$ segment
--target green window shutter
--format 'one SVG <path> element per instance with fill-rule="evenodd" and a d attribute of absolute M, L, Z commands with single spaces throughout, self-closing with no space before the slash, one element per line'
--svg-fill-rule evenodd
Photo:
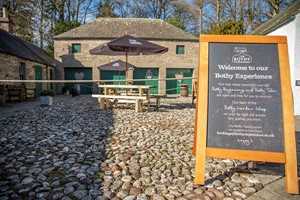
<path fill-rule="evenodd" d="M 176 54 L 185 54 L 185 46 L 181 45 L 177 45 L 176 48 Z"/>
<path fill-rule="evenodd" d="M 81 44 L 72 44 L 72 53 L 81 53 Z"/>

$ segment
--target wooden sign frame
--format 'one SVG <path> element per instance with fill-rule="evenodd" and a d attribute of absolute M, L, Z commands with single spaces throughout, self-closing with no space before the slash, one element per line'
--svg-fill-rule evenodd
<path fill-rule="evenodd" d="M 297 165 L 296 144 L 295 138 L 294 115 L 292 99 L 292 90 L 290 78 L 289 58 L 288 55 L 287 38 L 283 36 L 242 36 L 208 35 L 201 35 L 200 38 L 199 61 L 198 76 L 198 93 L 197 97 L 194 136 L 194 143 L 193 154 L 196 155 L 195 180 L 194 180 L 196 184 L 205 184 L 205 165 L 207 157 L 224 158 L 244 160 L 248 160 L 279 163 L 285 164 L 286 186 L 286 192 L 293 194 L 299 194 L 298 183 Z M 277 44 L 278 48 L 280 79 L 281 86 L 283 127 L 284 137 L 284 152 L 271 152 L 247 150 L 242 150 L 218 148 L 211 148 L 207 147 L 208 105 L 208 85 L 209 43 L 229 43 L 262 44 Z"/>

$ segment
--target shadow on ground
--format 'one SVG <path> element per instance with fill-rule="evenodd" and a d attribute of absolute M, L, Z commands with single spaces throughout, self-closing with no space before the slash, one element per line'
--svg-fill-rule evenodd
<path fill-rule="evenodd" d="M 0 199 L 61 199 L 65 197 L 80 199 L 89 196 L 95 198 L 103 193 L 100 188 L 104 177 L 102 168 L 107 166 L 102 162 L 106 160 L 107 143 L 110 139 L 112 128 L 114 124 L 114 118 L 112 110 L 99 111 L 98 106 L 98 102 L 93 98 L 78 97 L 70 98 L 56 103 L 52 106 L 39 106 L 25 112 L 19 112 L 12 116 L 0 121 L 1 134 L 0 139 Z"/>

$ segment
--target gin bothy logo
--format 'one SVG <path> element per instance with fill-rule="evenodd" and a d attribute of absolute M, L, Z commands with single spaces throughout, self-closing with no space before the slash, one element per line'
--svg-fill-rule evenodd
<path fill-rule="evenodd" d="M 239 53 L 239 54 L 234 55 L 232 58 L 232 62 L 235 63 L 252 63 L 252 57 L 249 55 L 245 54 L 247 51 L 248 50 L 244 47 L 235 47 L 234 50 L 234 52 Z"/>
<path fill-rule="evenodd" d="M 134 39 L 130 39 L 128 40 L 130 44 L 137 45 L 142 45 L 142 43 Z"/>

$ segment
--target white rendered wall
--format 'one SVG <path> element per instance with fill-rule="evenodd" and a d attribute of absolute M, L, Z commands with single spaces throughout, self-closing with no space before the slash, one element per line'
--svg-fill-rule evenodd
<path fill-rule="evenodd" d="M 297 81 L 295 80 L 300 80 L 300 14 L 298 14 L 295 19 L 287 24 L 268 34 L 268 35 L 279 36 L 287 36 L 290 66 L 291 76 L 291 83 L 293 92 L 294 106 L 294 114 L 296 115 L 300 115 L 300 86 L 296 86 L 295 82 Z"/>

